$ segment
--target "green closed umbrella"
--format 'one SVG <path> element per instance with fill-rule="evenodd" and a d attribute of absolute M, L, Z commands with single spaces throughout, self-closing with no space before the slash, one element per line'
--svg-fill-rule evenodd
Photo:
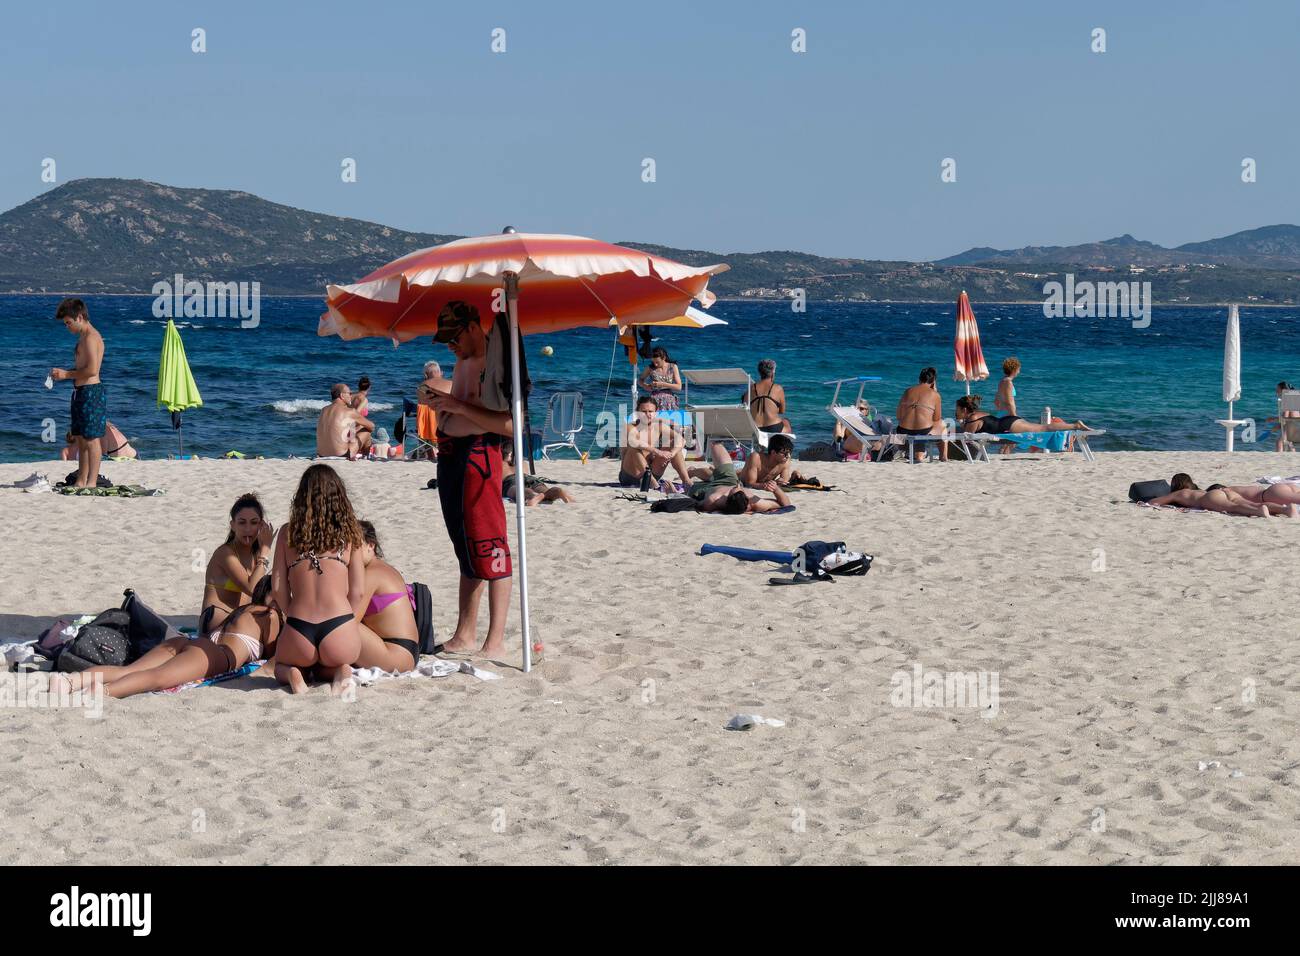
<path fill-rule="evenodd" d="M 172 414 L 173 427 L 178 433 L 178 449 L 182 452 L 181 437 L 181 413 L 187 409 L 202 406 L 203 402 L 187 361 L 183 344 L 173 320 L 169 319 L 165 330 L 158 375 L 157 403 L 159 407 L 166 407 Z"/>

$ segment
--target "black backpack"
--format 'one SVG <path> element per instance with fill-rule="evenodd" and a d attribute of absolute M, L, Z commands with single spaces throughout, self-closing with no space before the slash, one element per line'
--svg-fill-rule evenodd
<path fill-rule="evenodd" d="M 420 655 L 430 655 L 436 653 L 436 636 L 432 616 L 432 604 L 431 593 L 425 584 L 416 582 L 411 585 L 412 591 L 415 601 L 415 616 L 417 627 L 419 649 Z"/>
<path fill-rule="evenodd" d="M 180 632 L 144 603 L 132 589 L 125 589 L 122 609 L 128 616 L 127 635 L 129 644 L 127 664 L 136 660 L 166 640 L 182 636 Z"/>
<path fill-rule="evenodd" d="M 74 638 L 63 646 L 54 662 L 54 669 L 61 672 L 75 672 L 102 665 L 121 666 L 127 662 L 130 645 L 128 636 L 130 624 L 130 613 L 120 608 L 113 608 L 98 615 L 94 620 L 80 628 Z"/>

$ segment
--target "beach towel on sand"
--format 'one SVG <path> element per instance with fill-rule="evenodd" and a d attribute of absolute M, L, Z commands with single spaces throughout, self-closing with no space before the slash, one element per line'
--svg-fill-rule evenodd
<path fill-rule="evenodd" d="M 1072 433 L 1068 431 L 1059 431 L 1055 432 L 1019 433 L 1006 433 L 999 436 L 1003 439 L 1015 443 L 1023 448 L 1036 447 L 1052 452 L 1064 451 Z"/>
<path fill-rule="evenodd" d="M 139 485 L 113 485 L 108 487 L 78 488 L 72 485 L 59 483 L 54 489 L 57 493 L 66 495 L 81 496 L 132 498 L 160 496 L 164 493 L 162 489 L 149 489 Z"/>
<path fill-rule="evenodd" d="M 212 685 L 252 674 L 267 662 L 264 660 L 257 660 L 248 663 L 234 670 L 202 680 L 190 682 L 154 692 L 162 694 L 173 694 L 190 689 Z"/>

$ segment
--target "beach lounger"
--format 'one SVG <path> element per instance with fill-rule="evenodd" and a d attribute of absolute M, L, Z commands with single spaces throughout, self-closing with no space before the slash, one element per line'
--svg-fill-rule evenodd
<path fill-rule="evenodd" d="M 436 457 L 436 449 L 433 442 L 435 413 L 431 408 L 408 399 L 403 399 L 403 414 L 394 425 L 393 432 L 394 442 L 404 446 L 403 458 L 407 460 L 430 458 Z M 410 429 L 409 421 L 414 418 L 416 426 L 414 430 Z"/>
<path fill-rule="evenodd" d="M 1103 428 L 1084 431 L 1076 430 L 1064 430 L 1057 432 L 989 435 L 984 437 L 992 441 L 1006 441 L 1022 448 L 1039 447 L 1046 453 L 1069 453 L 1068 442 L 1073 441 L 1075 447 L 1083 456 L 1086 461 L 1095 462 L 1095 456 L 1089 445 L 1089 438 L 1107 434 Z"/>
<path fill-rule="evenodd" d="M 552 449 L 568 447 L 581 456 L 576 443 L 576 435 L 583 430 L 584 398 L 581 392 L 555 392 L 548 401 L 546 416 L 542 431 L 542 445 L 541 454 L 543 459 L 550 460 L 549 453 Z"/>
<path fill-rule="evenodd" d="M 1286 418 L 1287 413 L 1300 413 L 1300 390 L 1284 391 L 1278 398 L 1278 433 L 1281 438 L 1283 450 L 1295 450 L 1297 444 L 1300 444 L 1300 418 Z"/>
<path fill-rule="evenodd" d="M 695 429 L 693 449 L 703 457 L 713 440 L 730 440 L 754 448 L 766 449 L 768 441 L 772 434 L 761 430 L 753 418 L 749 406 L 741 402 L 718 404 L 692 404 L 689 400 L 689 388 L 691 384 L 698 386 L 738 386 L 747 392 L 752 386 L 752 377 L 741 368 L 703 369 L 680 370 L 687 389 L 683 392 L 683 403 L 690 414 Z M 796 435 L 784 433 L 794 441 Z"/>

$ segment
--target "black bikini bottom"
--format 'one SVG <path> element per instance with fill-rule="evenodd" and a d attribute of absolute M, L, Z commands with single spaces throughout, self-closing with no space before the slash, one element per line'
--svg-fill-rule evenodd
<path fill-rule="evenodd" d="M 417 642 L 408 639 L 396 638 L 381 638 L 382 642 L 396 645 L 407 651 L 411 655 L 413 662 L 413 666 L 419 664 L 419 648 Z"/>
<path fill-rule="evenodd" d="M 293 617 L 287 617 L 285 622 L 301 634 L 316 647 L 319 648 L 324 639 L 336 628 L 353 619 L 353 614 L 345 614 L 320 622 L 309 622 Z"/>

